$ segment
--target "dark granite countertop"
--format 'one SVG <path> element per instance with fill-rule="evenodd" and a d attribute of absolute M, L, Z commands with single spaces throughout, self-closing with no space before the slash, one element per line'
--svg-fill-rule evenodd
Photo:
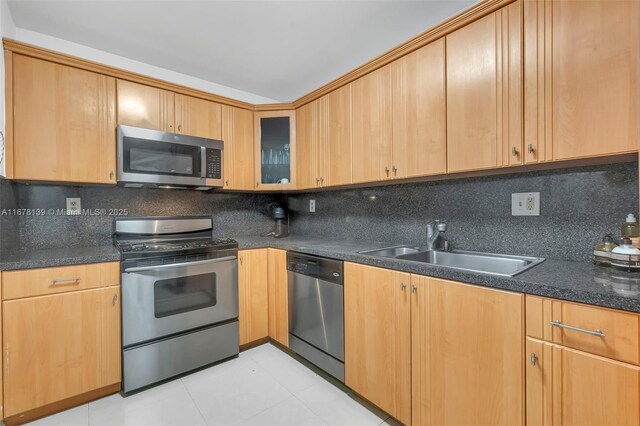
<path fill-rule="evenodd" d="M 399 243 L 341 241 L 312 238 L 292 237 L 277 239 L 266 237 L 237 237 L 241 249 L 268 247 L 297 251 L 401 271 L 523 293 L 589 304 L 640 313 L 640 273 L 630 273 L 594 264 L 547 259 L 542 263 L 514 277 L 503 277 L 457 270 L 443 267 L 402 260 L 359 254 L 360 251 L 391 246 Z"/>
<path fill-rule="evenodd" d="M 120 260 L 120 252 L 112 245 L 103 246 L 72 248 L 64 248 L 33 250 L 20 250 L 0 253 L 0 270 L 12 270 L 38 268 L 94 263 Z"/>
<path fill-rule="evenodd" d="M 358 254 L 361 251 L 397 245 L 401 243 L 365 242 L 292 236 L 284 239 L 276 239 L 269 237 L 235 237 L 239 244 L 240 249 L 261 248 L 269 247 L 296 251 L 374 266 L 506 290 L 590 304 L 640 313 L 640 273 L 629 273 L 591 264 L 549 259 L 529 270 L 514 277 L 503 277 L 464 271 L 409 261 Z M 59 266 L 120 260 L 120 253 L 112 246 L 100 246 L 68 249 L 54 249 L 1 253 L 0 258 L 0 270 L 12 270 Z"/>

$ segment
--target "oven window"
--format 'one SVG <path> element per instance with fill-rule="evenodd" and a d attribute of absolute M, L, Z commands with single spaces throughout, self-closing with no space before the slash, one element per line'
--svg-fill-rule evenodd
<path fill-rule="evenodd" d="M 192 311 L 215 306 L 217 302 L 216 297 L 216 273 L 208 273 L 174 278 L 156 281 L 154 285 L 154 303 L 155 317 L 160 318 Z"/>
<path fill-rule="evenodd" d="M 146 140 L 137 138 L 127 137 L 124 141 L 123 152 L 124 160 L 123 165 L 126 172 L 186 176 L 200 176 L 201 160 L 200 155 L 200 148 L 196 146 L 184 145 L 180 144 Z"/>

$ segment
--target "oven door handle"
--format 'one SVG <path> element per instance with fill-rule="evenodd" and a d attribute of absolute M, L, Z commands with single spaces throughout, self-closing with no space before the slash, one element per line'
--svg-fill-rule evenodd
<path fill-rule="evenodd" d="M 124 272 L 128 273 L 161 270 L 180 267 L 205 264 L 225 262 L 228 261 L 235 260 L 238 258 L 235 256 L 226 256 L 224 257 L 218 258 L 199 261 L 178 263 L 172 264 L 167 264 L 152 266 L 133 267 L 125 269 Z"/>

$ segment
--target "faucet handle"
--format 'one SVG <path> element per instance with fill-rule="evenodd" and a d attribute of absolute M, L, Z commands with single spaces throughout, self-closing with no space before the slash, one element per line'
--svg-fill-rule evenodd
<path fill-rule="evenodd" d="M 437 231 L 441 232 L 445 232 L 447 229 L 447 227 L 446 223 L 438 221 L 436 221 L 436 227 Z"/>

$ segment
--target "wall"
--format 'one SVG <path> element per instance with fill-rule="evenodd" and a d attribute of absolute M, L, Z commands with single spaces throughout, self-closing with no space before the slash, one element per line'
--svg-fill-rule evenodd
<path fill-rule="evenodd" d="M 13 208 L 48 209 L 66 209 L 66 197 L 81 197 L 82 210 L 106 209 L 128 209 L 128 216 L 144 216 L 209 215 L 213 216 L 214 236 L 226 236 L 259 235 L 271 231 L 274 223 L 267 213 L 266 204 L 275 201 L 275 196 L 264 194 L 228 194 L 180 190 L 123 188 L 117 187 L 87 187 L 30 185 L 4 181 L 0 181 L 0 210 Z M 71 216 L 48 214 L 44 216 L 29 216 L 11 217 L 0 215 L 0 250 L 5 251 L 20 247 L 24 249 L 37 249 L 67 247 L 81 247 L 111 244 L 113 216 L 102 214 L 88 216 Z"/>
<path fill-rule="evenodd" d="M 445 235 L 453 248 L 512 254 L 529 255 L 586 262 L 590 261 L 592 247 L 606 233 L 619 234 L 619 228 L 628 212 L 638 213 L 638 165 L 631 163 L 489 177 L 387 186 L 383 187 L 320 192 L 288 197 L 288 204 L 292 212 L 292 228 L 294 234 L 401 243 L 424 244 L 426 222 L 437 218 L 447 223 L 448 229 Z M 511 217 L 511 192 L 541 192 L 541 215 L 537 217 Z M 316 213 L 308 213 L 309 199 L 316 199 Z"/>

